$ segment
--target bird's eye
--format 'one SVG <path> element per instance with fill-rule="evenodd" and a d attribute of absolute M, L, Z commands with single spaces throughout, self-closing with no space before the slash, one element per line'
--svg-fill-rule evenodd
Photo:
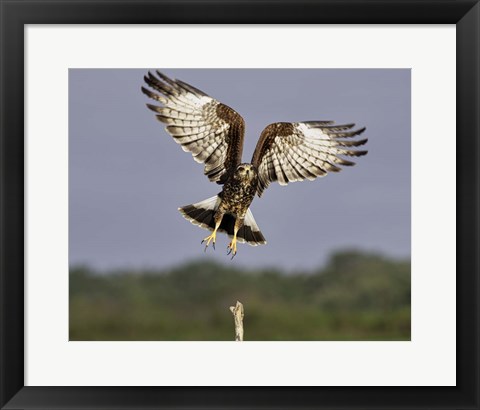
<path fill-rule="evenodd" d="M 239 170 L 242 171 L 244 170 L 244 167 L 239 167 Z"/>

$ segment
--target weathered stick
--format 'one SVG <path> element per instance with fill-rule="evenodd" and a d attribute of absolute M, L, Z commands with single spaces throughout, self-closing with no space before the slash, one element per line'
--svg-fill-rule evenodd
<path fill-rule="evenodd" d="M 235 328 L 235 341 L 243 341 L 244 332 L 243 325 L 244 311 L 243 304 L 238 301 L 237 301 L 235 306 L 232 306 L 229 308 L 232 313 L 234 318 Z"/>

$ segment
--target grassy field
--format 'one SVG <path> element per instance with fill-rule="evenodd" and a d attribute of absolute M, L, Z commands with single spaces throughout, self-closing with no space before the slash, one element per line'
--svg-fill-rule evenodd
<path fill-rule="evenodd" d="M 70 271 L 70 340 L 153 340 L 228 341 L 234 338 L 233 319 L 228 307 L 239 300 L 245 305 L 245 340 L 270 341 L 361 340 L 410 340 L 410 261 L 389 259 L 379 255 L 347 251 L 332 255 L 327 265 L 312 272 L 285 273 L 279 270 L 241 270 L 207 261 L 191 262 L 166 271 L 113 272 L 101 275 L 83 267 L 72 267 Z"/>

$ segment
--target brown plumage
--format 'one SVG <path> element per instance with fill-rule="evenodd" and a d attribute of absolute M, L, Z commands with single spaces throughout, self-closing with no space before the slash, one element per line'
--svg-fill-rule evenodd
<path fill-rule="evenodd" d="M 365 128 L 353 130 L 355 124 L 335 125 L 333 121 L 311 121 L 291 123 L 282 122 L 268 125 L 262 133 L 256 147 L 250 164 L 241 163 L 245 125 L 242 117 L 231 108 L 221 103 L 194 87 L 179 80 L 173 80 L 157 70 L 157 77 L 150 72 L 143 78 L 152 91 L 142 86 L 143 93 L 163 105 L 146 104 L 156 115 L 157 119 L 166 124 L 166 130 L 185 151 L 191 153 L 196 162 L 204 163 L 204 172 L 210 181 L 223 185 L 223 189 L 218 195 L 198 203 L 178 208 L 183 216 L 193 223 L 211 231 L 211 235 L 205 238 L 207 248 L 212 241 L 214 248 L 217 231 L 228 233 L 232 240 L 228 248 L 233 257 L 237 251 L 236 242 L 246 242 L 254 246 L 267 243 L 259 229 L 249 208 L 256 193 L 260 197 L 271 182 L 278 181 L 282 186 L 292 182 L 324 176 L 329 172 L 339 172 L 342 166 L 351 166 L 355 163 L 340 156 L 356 157 L 365 155 L 367 151 L 349 149 L 365 144 L 368 139 L 348 140 L 364 132 Z"/>

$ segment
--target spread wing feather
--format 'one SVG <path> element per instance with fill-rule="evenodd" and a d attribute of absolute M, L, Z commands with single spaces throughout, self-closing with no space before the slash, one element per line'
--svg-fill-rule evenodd
<path fill-rule="evenodd" d="M 355 163 L 340 156 L 347 156 L 356 157 L 365 155 L 368 151 L 354 150 L 349 148 L 364 145 L 368 139 L 352 140 L 343 139 L 355 137 L 365 132 L 365 128 L 352 130 L 355 124 L 336 125 L 331 121 L 310 121 L 297 123 L 276 123 L 268 125 L 262 133 L 256 147 L 251 163 L 257 168 L 259 176 L 259 182 L 257 193 L 259 197 L 271 182 L 277 181 L 282 185 L 286 185 L 290 182 L 301 181 L 306 179 L 311 180 L 324 176 L 329 172 L 337 172 L 341 170 L 340 166 L 351 166 Z"/>
<path fill-rule="evenodd" d="M 142 87 L 143 94 L 163 105 L 146 104 L 148 108 L 156 113 L 156 118 L 166 125 L 166 130 L 182 148 L 185 151 L 191 153 L 195 161 L 205 164 L 204 172 L 210 180 L 219 183 L 224 183 L 228 172 L 240 163 L 243 148 L 244 126 L 244 119 L 231 108 L 221 103 L 194 87 L 179 80 L 173 80 L 157 70 L 156 76 L 150 72 L 143 78 L 150 89 Z"/>

